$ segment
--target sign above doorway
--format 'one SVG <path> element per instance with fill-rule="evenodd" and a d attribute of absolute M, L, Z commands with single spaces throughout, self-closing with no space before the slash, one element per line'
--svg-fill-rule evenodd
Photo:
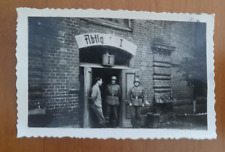
<path fill-rule="evenodd" d="M 124 50 L 133 55 L 137 54 L 136 53 L 137 46 L 133 43 L 123 38 L 115 36 L 111 34 L 95 33 L 85 33 L 87 34 L 83 34 L 75 36 L 77 43 L 79 48 L 83 48 L 93 46 L 110 46 L 118 48 Z"/>

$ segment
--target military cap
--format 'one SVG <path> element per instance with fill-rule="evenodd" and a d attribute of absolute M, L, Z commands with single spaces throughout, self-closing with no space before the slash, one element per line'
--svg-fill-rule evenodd
<path fill-rule="evenodd" d="M 140 84 L 140 82 L 139 78 L 135 78 L 134 80 L 134 84 L 135 82 L 139 82 Z"/>
<path fill-rule="evenodd" d="M 112 80 L 116 80 L 117 79 L 116 76 L 112 76 L 111 78 Z"/>

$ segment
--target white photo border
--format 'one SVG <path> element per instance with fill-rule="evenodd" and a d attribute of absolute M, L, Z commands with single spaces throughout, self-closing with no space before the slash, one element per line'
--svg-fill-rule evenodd
<path fill-rule="evenodd" d="M 115 11 L 109 10 L 99 10 L 89 9 L 85 10 L 81 9 L 51 9 L 17 8 L 18 17 L 17 20 L 17 44 L 16 51 L 17 63 L 16 70 L 17 80 L 16 84 L 17 90 L 17 108 L 18 112 L 17 114 L 18 118 L 17 123 L 17 138 L 26 137 L 66 137 L 87 138 L 108 139 L 106 138 L 125 139 L 178 139 L 182 138 L 195 139 L 213 139 L 217 138 L 216 129 L 216 115 L 214 107 L 215 103 L 215 95 L 214 91 L 215 87 L 214 74 L 214 44 L 213 40 L 214 28 L 214 22 L 215 14 L 201 14 L 167 13 L 165 12 L 161 13 L 138 11 L 119 10 Z M 136 19 L 163 20 L 174 21 L 204 22 L 206 25 L 207 63 L 207 84 L 208 88 L 207 99 L 207 130 L 198 130 L 176 129 L 123 129 L 118 129 L 120 128 L 112 129 L 105 128 L 99 129 L 77 128 L 36 128 L 28 127 L 28 17 L 99 17 L 121 18 Z"/>

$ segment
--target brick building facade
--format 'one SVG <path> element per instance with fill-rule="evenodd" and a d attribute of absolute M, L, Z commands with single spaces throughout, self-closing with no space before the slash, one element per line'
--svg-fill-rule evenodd
<path fill-rule="evenodd" d="M 153 103 L 156 97 L 156 85 L 162 86 L 166 83 L 173 94 L 173 98 L 177 101 L 190 101 L 193 97 L 193 93 L 192 88 L 186 86 L 186 82 L 181 72 L 177 72 L 178 66 L 185 57 L 189 57 L 192 49 L 196 47 L 195 41 L 196 35 L 196 23 L 160 21 L 130 20 L 125 22 L 118 20 L 116 24 L 123 23 L 121 27 L 108 24 L 104 24 L 104 18 L 96 22 L 91 19 L 71 18 L 49 17 L 29 17 L 29 64 L 29 109 L 34 109 L 38 107 L 46 108 L 46 113 L 45 117 L 48 122 L 47 126 L 52 127 L 68 126 L 77 127 L 83 127 L 84 119 L 83 109 L 85 108 L 84 99 L 84 83 L 83 73 L 84 69 L 80 65 L 80 51 L 75 36 L 87 33 L 96 33 L 111 34 L 125 39 L 137 46 L 136 54 L 132 57 L 131 62 L 128 67 L 136 70 L 136 75 L 138 75 L 142 85 L 146 91 L 147 100 Z M 167 71 L 170 73 L 168 77 L 159 82 L 155 76 L 157 69 L 159 73 Z M 167 49 L 164 50 L 169 50 L 169 54 L 164 52 L 158 54 L 153 52 L 155 43 Z M 161 59 L 165 61 L 168 57 L 167 65 L 164 63 L 155 63 Z M 105 49 L 101 46 L 94 49 Z M 92 72 L 97 76 L 98 71 Z M 162 66 L 165 68 L 157 68 Z"/>

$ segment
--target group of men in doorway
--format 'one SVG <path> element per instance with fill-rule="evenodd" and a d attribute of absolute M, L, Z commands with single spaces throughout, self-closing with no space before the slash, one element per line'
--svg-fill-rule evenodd
<path fill-rule="evenodd" d="M 120 86 L 116 83 L 117 79 L 117 77 L 112 75 L 111 79 L 111 83 L 107 85 L 106 90 L 107 95 L 106 96 L 106 109 L 105 116 L 104 116 L 102 108 L 102 99 L 100 87 L 103 83 L 102 78 L 98 77 L 95 79 L 95 83 L 91 91 L 91 95 L 90 99 L 91 99 L 90 107 L 95 115 L 97 120 L 98 126 L 99 128 L 103 128 L 109 126 L 111 123 L 114 128 L 118 127 L 119 117 L 118 110 L 119 106 L 121 103 L 121 90 Z M 131 123 L 134 129 L 135 128 L 140 128 L 141 126 L 141 107 L 144 107 L 145 105 L 146 98 L 144 88 L 140 86 L 140 81 L 138 77 L 137 76 L 134 80 L 134 85 L 133 87 L 129 89 L 128 96 L 128 103 L 131 109 Z"/>

